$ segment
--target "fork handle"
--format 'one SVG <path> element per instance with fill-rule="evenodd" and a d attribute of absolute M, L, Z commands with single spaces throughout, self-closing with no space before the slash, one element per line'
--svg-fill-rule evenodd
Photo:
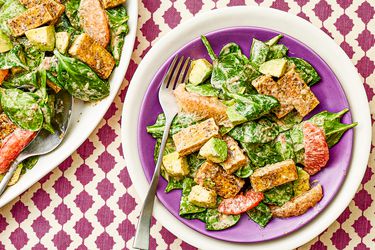
<path fill-rule="evenodd" d="M 21 162 L 18 157 L 16 160 L 14 160 L 11 166 L 3 178 L 0 182 L 0 196 L 2 195 L 6 188 L 15 171 L 17 168 L 17 167 Z"/>
<path fill-rule="evenodd" d="M 161 143 L 159 150 L 158 157 L 155 169 L 150 186 L 149 190 L 144 201 L 142 209 L 139 218 L 136 232 L 135 237 L 133 244 L 133 248 L 146 250 L 149 249 L 150 225 L 155 197 L 159 179 L 162 160 L 164 150 L 169 133 L 170 128 L 173 118 L 166 119 L 166 122 Z"/>

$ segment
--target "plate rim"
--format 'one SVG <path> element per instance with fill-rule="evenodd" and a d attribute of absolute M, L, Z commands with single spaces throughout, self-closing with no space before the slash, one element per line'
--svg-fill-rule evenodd
<path fill-rule="evenodd" d="M 138 145 L 134 135 L 129 132 L 137 127 L 139 113 L 134 114 L 140 107 L 139 93 L 148 87 L 149 82 L 141 76 L 147 68 L 155 69 L 154 74 L 159 67 L 154 64 L 150 66 L 153 59 L 161 48 L 169 47 L 168 51 L 158 58 L 162 62 L 182 46 L 194 38 L 192 34 L 197 31 L 191 29 L 204 22 L 204 27 L 200 28 L 200 33 L 205 33 L 222 28 L 247 25 L 267 28 L 280 31 L 304 43 L 320 56 L 330 67 L 340 82 L 346 94 L 353 116 L 353 120 L 360 122 L 358 126 L 354 131 L 354 138 L 351 165 L 356 165 L 356 172 L 350 167 L 346 178 L 336 197 L 326 209 L 312 221 L 302 228 L 282 238 L 258 243 L 232 243 L 214 239 L 199 233 L 179 221 L 156 200 L 154 215 L 159 222 L 171 232 L 191 245 L 210 250 L 213 246 L 217 249 L 224 249 L 228 247 L 235 249 L 251 248 L 256 249 L 271 249 L 275 247 L 286 249 L 297 247 L 305 243 L 318 235 L 334 222 L 351 201 L 362 179 L 365 172 L 370 151 L 371 137 L 372 138 L 370 113 L 366 95 L 360 78 L 353 64 L 340 47 L 325 33 L 304 19 L 279 10 L 253 6 L 239 6 L 219 9 L 199 14 L 195 17 L 181 24 L 158 41 L 146 55 L 133 76 L 124 105 L 122 120 L 122 147 L 131 179 L 137 181 L 133 183 L 136 191 L 143 199 L 147 190 L 147 183 L 143 171 L 138 171 L 139 164 Z M 262 24 L 246 23 L 247 21 L 260 22 L 250 19 L 264 14 L 267 18 L 262 19 Z M 334 53 L 340 61 L 340 67 L 333 65 L 329 55 Z M 244 18 L 238 18 L 235 24 L 227 18 L 238 15 Z M 180 39 L 177 37 L 183 32 L 190 35 Z M 306 41 L 316 35 L 323 39 Z M 276 18 L 282 18 L 283 22 L 272 22 Z M 366 141 L 359 142 L 359 138 L 366 138 Z M 177 45 L 172 43 L 175 39 L 179 40 Z M 287 28 L 288 21 L 294 24 Z M 296 30 L 302 30 L 301 34 L 296 34 Z M 148 71 L 151 77 L 155 76 Z M 145 86 L 141 85 L 143 80 Z"/>
<path fill-rule="evenodd" d="M 0 198 L 0 208 L 2 208 L 27 190 L 42 178 L 62 163 L 66 159 L 74 153 L 89 137 L 103 119 L 104 116 L 117 96 L 120 90 L 132 56 L 136 37 L 138 22 L 138 1 L 130 0 L 125 3 L 128 16 L 129 33 L 126 35 L 124 45 L 122 49 L 121 58 L 118 66 L 114 70 L 109 82 L 111 86 L 110 95 L 100 102 L 92 104 L 88 103 L 84 105 L 100 106 L 99 113 L 95 113 L 95 118 L 88 122 L 89 126 L 84 131 L 80 131 L 81 136 L 77 139 L 74 139 L 73 143 L 69 147 L 63 143 L 53 152 L 44 156 L 41 156 L 36 166 L 32 169 L 27 171 L 19 181 L 13 186 L 7 189 Z M 69 135 L 74 128 L 73 121 L 71 123 L 66 137 L 69 137 Z M 73 106 L 73 113 L 77 106 L 76 100 Z M 48 162 L 48 166 L 42 166 L 43 164 Z M 53 164 L 49 163 L 51 159 L 53 159 Z M 33 178 L 24 178 L 29 175 Z M 65 144 L 67 139 L 65 138 Z"/>

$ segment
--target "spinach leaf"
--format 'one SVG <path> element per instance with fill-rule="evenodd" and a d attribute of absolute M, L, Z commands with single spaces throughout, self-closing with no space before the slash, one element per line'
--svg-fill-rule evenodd
<path fill-rule="evenodd" d="M 244 95 L 229 93 L 225 89 L 227 95 L 235 100 L 235 104 L 229 108 L 234 108 L 241 116 L 245 117 L 249 121 L 257 119 L 271 112 L 275 108 L 279 106 L 278 100 L 273 97 L 265 95 L 256 94 L 252 95 Z"/>
<path fill-rule="evenodd" d="M 269 46 L 273 46 L 276 45 L 283 36 L 283 35 L 280 34 L 272 38 L 265 42 L 265 44 Z"/>
<path fill-rule="evenodd" d="M 269 142 L 271 143 L 259 144 L 245 143 L 241 143 L 241 145 L 244 149 L 251 161 L 253 165 L 257 168 L 262 167 L 268 164 L 271 164 L 279 162 L 284 160 L 283 159 L 282 157 L 279 153 L 276 148 L 276 144 L 273 142 Z"/>
<path fill-rule="evenodd" d="M 281 44 L 277 44 L 272 46 L 271 46 L 268 53 L 267 58 L 266 60 L 279 59 L 287 56 L 288 49 L 285 45 Z"/>
<path fill-rule="evenodd" d="M 181 215 L 197 213 L 205 211 L 207 209 L 200 207 L 196 206 L 190 203 L 188 199 L 188 196 L 191 191 L 192 188 L 195 184 L 192 178 L 186 178 L 183 180 L 182 191 L 182 195 L 180 205 L 180 209 L 179 214 Z"/>
<path fill-rule="evenodd" d="M 207 209 L 206 216 L 206 229 L 209 230 L 215 230 L 215 231 L 219 230 L 223 230 L 231 227 L 235 225 L 239 220 L 241 216 L 242 215 L 226 215 L 221 213 L 216 209 Z"/>
<path fill-rule="evenodd" d="M 24 6 L 17 0 L 4 0 L 2 7 L 1 5 L 0 14 L 0 30 L 1 30 L 8 35 L 12 35 L 7 25 L 7 21 L 19 15 L 25 11 L 26 10 Z"/>
<path fill-rule="evenodd" d="M 292 159 L 295 161 L 296 161 L 293 142 L 289 131 L 285 131 L 287 132 L 282 133 L 276 138 L 275 143 L 275 148 L 282 160 L 285 160 Z"/>
<path fill-rule="evenodd" d="M 28 92 L 24 92 L 18 89 L 1 89 L 1 106 L 6 114 L 12 122 L 23 129 L 34 131 L 40 130 L 43 124 L 43 113 L 39 105 L 38 101 L 39 97 L 33 93 Z"/>
<path fill-rule="evenodd" d="M 19 88 L 26 89 L 30 91 L 35 91 L 39 86 L 37 80 L 37 73 L 36 71 L 32 71 L 20 75 L 16 75 L 7 80 L 2 83 L 2 87 L 7 88 Z"/>
<path fill-rule="evenodd" d="M 9 69 L 15 67 L 20 67 L 25 69 L 29 69 L 28 68 L 24 59 L 24 53 L 21 45 L 16 45 L 9 51 L 5 53 L 0 53 L 0 69 Z"/>
<path fill-rule="evenodd" d="M 78 99 L 85 101 L 95 101 L 103 99 L 109 95 L 109 91 L 110 86 L 108 81 L 104 81 L 97 76 L 97 75 L 90 67 L 76 59 L 63 55 L 56 50 L 54 50 L 54 53 L 58 59 L 58 64 L 57 69 L 58 73 L 57 78 L 61 85 L 73 96 Z"/>
<path fill-rule="evenodd" d="M 261 41 L 254 38 L 252 44 L 250 54 L 250 62 L 257 66 L 257 67 L 266 61 L 269 50 L 270 50 L 269 45 Z"/>
<path fill-rule="evenodd" d="M 76 29 L 80 29 L 79 9 L 80 4 L 80 0 L 69 0 L 65 2 L 65 12 L 69 20 L 71 25 Z"/>
<path fill-rule="evenodd" d="M 255 169 L 255 167 L 253 167 L 250 163 L 246 165 L 237 170 L 234 174 L 235 175 L 238 177 L 245 179 L 246 178 L 250 177 L 253 173 Z"/>
<path fill-rule="evenodd" d="M 21 56 L 21 59 L 26 62 L 25 63 L 28 67 L 28 69 L 34 69 L 38 67 L 41 63 L 44 58 L 45 54 L 44 52 L 39 50 L 33 45 L 30 42 L 26 37 L 20 37 L 16 39 L 16 43 L 22 46 L 23 48 Z"/>
<path fill-rule="evenodd" d="M 218 97 L 220 93 L 220 91 L 212 86 L 210 83 L 204 83 L 206 84 L 196 85 L 198 86 L 191 84 L 187 84 L 185 87 L 188 92 L 197 94 L 203 96 L 207 96 Z"/>
<path fill-rule="evenodd" d="M 293 144 L 293 149 L 295 157 L 294 156 L 294 161 L 297 163 L 304 164 L 304 152 L 303 133 L 302 128 L 303 124 L 301 123 L 302 124 L 295 125 L 289 132 L 290 137 Z"/>
<path fill-rule="evenodd" d="M 341 119 L 344 114 L 348 112 L 348 108 L 343 110 L 337 113 L 333 113 L 326 111 L 324 111 L 315 115 L 309 119 L 309 121 L 324 129 L 325 134 L 327 143 L 330 148 L 334 146 L 334 145 L 338 143 L 344 133 L 351 128 L 356 127 L 357 123 L 348 124 L 344 124 L 340 122 Z"/>
<path fill-rule="evenodd" d="M 197 219 L 203 222 L 206 222 L 206 213 L 207 215 L 206 209 L 205 211 L 197 213 L 189 214 L 185 214 L 180 216 L 182 217 L 189 220 L 196 219 Z"/>
<path fill-rule="evenodd" d="M 43 128 L 50 132 L 50 133 L 54 133 L 54 130 L 51 124 L 53 114 L 54 106 L 54 96 L 52 95 L 50 96 L 47 94 L 46 83 L 47 78 L 45 70 L 41 70 L 38 75 L 39 75 L 40 81 L 40 88 L 34 93 L 39 96 L 39 105 L 43 113 L 44 119 Z"/>
<path fill-rule="evenodd" d="M 178 180 L 172 177 L 169 177 L 168 183 L 166 188 L 165 191 L 167 193 L 173 190 L 180 189 L 182 189 L 183 185 L 182 180 Z"/>
<path fill-rule="evenodd" d="M 262 202 L 258 204 L 259 205 L 252 209 L 246 212 L 250 219 L 252 220 L 262 227 L 265 227 L 272 218 L 272 213 L 270 209 L 267 205 Z"/>
<path fill-rule="evenodd" d="M 179 132 L 182 129 L 194 124 L 200 120 L 199 118 L 192 114 L 180 113 L 174 118 L 170 130 L 170 134 L 172 135 Z M 161 138 L 163 134 L 164 130 L 165 122 L 165 116 L 162 112 L 161 114 L 159 114 L 155 123 L 156 124 L 147 127 L 147 132 L 151 134 L 154 138 Z"/>
<path fill-rule="evenodd" d="M 293 183 L 289 182 L 279 186 L 277 186 L 271 189 L 264 192 L 264 197 L 263 202 L 267 204 L 281 206 L 291 199 L 294 195 Z"/>
<path fill-rule="evenodd" d="M 256 121 L 250 121 L 237 126 L 230 131 L 229 135 L 238 141 L 246 143 L 266 143 L 274 140 L 279 133 L 278 125 L 265 118 L 263 118 Z"/>
<path fill-rule="evenodd" d="M 271 119 L 273 122 L 277 123 L 279 127 L 279 131 L 281 132 L 285 131 L 290 130 L 293 126 L 302 122 L 303 118 L 296 110 L 290 111 L 287 115 L 280 119 L 276 117 L 277 116 L 273 114 L 269 114 L 267 117 Z"/>
<path fill-rule="evenodd" d="M 316 70 L 315 70 L 313 66 L 303 59 L 294 57 L 288 57 L 289 63 L 293 65 L 294 63 L 296 71 L 300 74 L 301 77 L 309 87 L 315 84 L 320 81 L 321 78 L 320 77 Z"/>
<path fill-rule="evenodd" d="M 109 22 L 111 38 L 110 41 L 109 49 L 111 52 L 116 62 L 116 65 L 118 65 L 120 60 L 123 44 L 124 46 L 124 39 L 129 30 L 128 23 L 127 25 L 128 17 L 127 12 L 125 6 L 121 5 L 120 6 L 110 9 L 106 10 Z"/>
<path fill-rule="evenodd" d="M 256 93 L 255 88 L 251 85 L 251 81 L 258 77 L 260 74 L 249 62 L 246 56 L 242 54 L 240 47 L 234 43 L 230 43 L 224 46 L 221 51 L 218 58 L 214 53 L 211 46 L 208 41 L 206 37 L 202 36 L 202 43 L 206 46 L 208 53 L 213 61 L 213 69 L 211 78 L 211 82 L 212 86 L 218 89 L 227 88 L 229 92 L 236 93 Z"/>
<path fill-rule="evenodd" d="M 193 178 L 194 178 L 196 173 L 201 165 L 205 162 L 205 159 L 200 157 L 198 152 L 194 153 L 193 153 L 187 156 L 187 160 L 189 167 L 189 176 Z"/>
<path fill-rule="evenodd" d="M 23 169 L 22 167 L 21 175 L 25 173 L 28 170 L 32 169 L 37 163 L 39 159 L 39 156 L 36 156 L 28 158 L 21 163 L 22 165 L 23 163 Z"/>

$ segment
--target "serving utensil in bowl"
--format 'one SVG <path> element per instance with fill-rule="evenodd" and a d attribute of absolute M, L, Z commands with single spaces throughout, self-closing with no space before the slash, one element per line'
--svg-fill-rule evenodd
<path fill-rule="evenodd" d="M 64 91 L 60 91 L 56 96 L 56 104 L 57 110 L 53 120 L 51 124 L 54 127 L 55 131 L 53 134 L 45 130 L 41 130 L 37 135 L 19 155 L 13 162 L 11 166 L 3 178 L 0 183 L 0 196 L 2 195 L 19 164 L 26 159 L 33 156 L 38 156 L 43 155 L 49 153 L 55 149 L 60 145 L 63 140 L 69 125 L 71 114 L 72 114 L 73 98 L 68 92 Z"/>

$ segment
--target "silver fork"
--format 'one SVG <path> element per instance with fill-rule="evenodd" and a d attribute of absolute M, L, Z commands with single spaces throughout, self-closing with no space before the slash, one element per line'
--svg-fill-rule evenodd
<path fill-rule="evenodd" d="M 164 131 L 159 151 L 157 162 L 148 193 L 144 201 L 140 215 L 133 245 L 133 248 L 140 249 L 149 249 L 150 225 L 154 202 L 155 197 L 160 174 L 163 153 L 168 136 L 171 124 L 178 111 L 178 107 L 174 96 L 173 91 L 179 83 L 184 83 L 188 76 L 188 72 L 190 60 L 188 57 L 185 61 L 183 56 L 179 58 L 176 56 L 171 63 L 169 68 L 164 78 L 161 86 L 159 90 L 159 101 L 160 103 L 166 118 Z"/>

